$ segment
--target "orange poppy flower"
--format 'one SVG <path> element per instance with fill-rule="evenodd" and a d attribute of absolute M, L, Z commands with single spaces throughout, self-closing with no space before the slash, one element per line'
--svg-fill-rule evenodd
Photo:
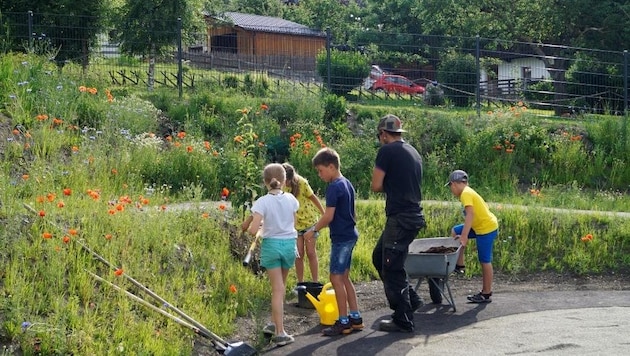
<path fill-rule="evenodd" d="M 202 218 L 206 219 L 209 218 L 209 214 L 207 213 L 202 213 Z"/>
<path fill-rule="evenodd" d="M 42 235 L 43 238 L 46 239 L 50 239 L 54 236 L 52 234 L 48 232 L 44 232 Z"/>
<path fill-rule="evenodd" d="M 57 204 L 58 209 L 59 208 L 61 208 L 65 207 L 65 203 L 63 201 L 59 201 Z"/>
<path fill-rule="evenodd" d="M 108 214 L 112 215 L 116 214 L 116 210 L 112 209 L 109 209 L 108 212 Z"/>
<path fill-rule="evenodd" d="M 218 207 L 219 210 L 224 211 L 226 209 L 226 205 L 224 204 L 220 204 Z"/>
<path fill-rule="evenodd" d="M 229 188 L 223 187 L 225 188 L 222 188 L 221 196 L 224 197 L 225 197 L 229 196 L 230 192 L 228 189 Z"/>
<path fill-rule="evenodd" d="M 45 197 L 41 196 L 38 196 L 36 199 L 37 202 L 39 203 L 43 203 L 45 201 Z"/>
<path fill-rule="evenodd" d="M 204 147 L 206 150 L 210 150 L 211 148 L 210 142 L 208 141 L 204 141 Z"/>
<path fill-rule="evenodd" d="M 184 139 L 186 136 L 186 132 L 182 131 L 180 131 L 179 133 L 178 131 L 177 137 L 180 139 Z"/>
<path fill-rule="evenodd" d="M 13 129 L 12 131 L 13 135 L 17 135 L 16 136 L 20 134 L 20 131 L 17 129 Z"/>
<path fill-rule="evenodd" d="M 70 238 L 71 237 L 66 236 L 64 236 L 62 240 L 63 242 L 67 244 L 68 242 L 69 244 Z"/>
<path fill-rule="evenodd" d="M 186 149 L 188 153 L 193 152 L 193 147 L 191 146 L 187 146 Z"/>
<path fill-rule="evenodd" d="M 110 234 L 105 234 L 104 237 L 106 240 L 110 240 L 112 239 L 112 235 Z"/>
<path fill-rule="evenodd" d="M 40 217 L 44 217 L 46 214 L 44 210 L 40 210 L 38 214 Z"/>
<path fill-rule="evenodd" d="M 77 235 L 77 233 L 78 233 L 76 229 L 70 229 L 69 228 L 68 233 L 73 236 Z"/>
<path fill-rule="evenodd" d="M 22 177 L 23 180 L 27 180 L 29 179 L 29 175 L 27 174 L 23 174 Z"/>
<path fill-rule="evenodd" d="M 117 276 L 121 276 L 124 272 L 125 271 L 121 268 L 117 268 L 114 273 Z"/>
<path fill-rule="evenodd" d="M 235 285 L 233 284 L 232 283 L 229 287 L 229 291 L 234 294 L 238 293 L 237 292 L 237 289 Z"/>
<path fill-rule="evenodd" d="M 49 202 L 53 202 L 55 200 L 56 196 L 56 195 L 52 193 L 48 193 L 46 197 Z"/>
<path fill-rule="evenodd" d="M 261 103 L 260 109 L 263 110 L 267 110 L 269 109 L 268 105 L 267 105 L 263 103 L 262 105 Z"/>
<path fill-rule="evenodd" d="M 69 196 L 73 193 L 72 192 L 70 188 L 67 188 L 63 189 L 63 193 L 65 196 Z"/>

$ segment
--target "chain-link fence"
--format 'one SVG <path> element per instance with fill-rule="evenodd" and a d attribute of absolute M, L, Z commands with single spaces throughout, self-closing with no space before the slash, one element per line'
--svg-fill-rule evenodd
<path fill-rule="evenodd" d="M 109 74 L 112 83 L 120 85 L 149 85 L 151 80 L 156 84 L 182 88 L 195 86 L 195 75 L 187 75 L 186 68 L 204 69 L 203 75 L 221 84 L 224 73 L 257 73 L 303 85 L 325 87 L 344 80 L 334 69 L 338 63 L 331 59 L 331 51 L 359 53 L 367 60 L 366 78 L 355 78 L 361 83 L 349 89 L 349 100 L 389 99 L 422 100 L 428 105 L 441 105 L 491 107 L 523 101 L 530 107 L 551 110 L 557 115 L 578 115 L 582 113 L 625 113 L 628 99 L 628 51 L 606 51 L 549 44 L 506 41 L 479 37 L 456 37 L 393 33 L 366 30 L 354 46 L 338 46 L 328 32 L 312 30 L 284 20 L 246 14 L 230 13 L 230 21 L 218 22 L 207 16 L 206 28 L 199 32 L 182 34 L 182 25 L 177 19 L 161 24 L 160 33 L 154 34 L 157 42 L 161 38 L 173 38 L 152 55 L 150 49 L 139 55 L 137 50 L 152 42 L 151 37 L 135 42 L 121 40 L 122 34 L 137 30 L 132 28 L 108 28 L 95 17 L 82 17 L 25 12 L 0 14 L 0 26 L 4 34 L 0 41 L 2 51 L 19 50 L 50 55 L 61 67 L 68 62 L 80 63 L 86 68 L 96 68 Z M 326 70 L 317 70 L 317 55 L 324 52 Z M 147 68 L 154 57 L 153 72 Z"/>

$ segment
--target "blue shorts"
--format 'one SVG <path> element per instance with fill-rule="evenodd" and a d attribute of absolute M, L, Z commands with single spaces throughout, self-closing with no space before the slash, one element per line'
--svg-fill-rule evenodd
<path fill-rule="evenodd" d="M 357 241 L 358 240 L 354 239 L 353 240 L 341 242 L 333 242 L 331 247 L 330 258 L 330 266 L 329 270 L 330 274 L 336 274 L 340 275 L 345 273 L 346 271 L 350 269 L 352 257 L 352 253 Z"/>
<path fill-rule="evenodd" d="M 491 263 L 492 259 L 493 243 L 498 234 L 498 230 L 495 230 L 489 233 L 481 235 L 476 234 L 471 228 L 468 237 L 470 239 L 477 239 L 477 246 L 478 258 L 481 263 Z M 464 224 L 460 224 L 453 227 L 453 231 L 454 231 L 456 235 L 461 235 L 463 230 Z"/>
<path fill-rule="evenodd" d="M 263 238 L 261 248 L 261 266 L 267 269 L 279 268 L 288 269 L 294 266 L 297 250 L 295 238 L 286 239 L 270 238 Z"/>

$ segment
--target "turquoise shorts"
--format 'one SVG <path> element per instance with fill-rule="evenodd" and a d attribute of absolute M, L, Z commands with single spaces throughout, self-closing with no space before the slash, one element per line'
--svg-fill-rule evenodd
<path fill-rule="evenodd" d="M 286 269 L 291 269 L 294 265 L 297 252 L 296 242 L 295 238 L 286 239 L 270 238 L 263 238 L 261 248 L 261 266 L 267 269 L 281 268 Z"/>

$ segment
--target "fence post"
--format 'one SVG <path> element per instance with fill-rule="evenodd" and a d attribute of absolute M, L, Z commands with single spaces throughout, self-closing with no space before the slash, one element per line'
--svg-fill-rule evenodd
<path fill-rule="evenodd" d="M 33 46 L 34 46 L 33 21 L 33 13 L 32 11 L 28 11 L 28 28 L 29 34 L 28 32 L 29 46 L 29 52 L 33 53 L 34 49 Z"/>
<path fill-rule="evenodd" d="M 178 35 L 178 69 L 177 82 L 179 94 L 179 99 L 181 99 L 183 94 L 183 71 L 182 64 L 183 60 L 182 55 L 182 21 L 181 17 L 177 17 Z"/>
<path fill-rule="evenodd" d="M 476 48 L 475 52 L 476 70 L 476 109 L 478 118 L 480 118 L 480 77 L 481 79 L 480 72 L 480 37 L 477 33 L 476 38 Z"/>
<path fill-rule="evenodd" d="M 326 30 L 326 45 L 327 57 L 326 61 L 327 69 L 327 89 L 330 90 L 331 88 L 331 31 L 329 26 Z"/>
<path fill-rule="evenodd" d="M 624 71 L 623 69 L 624 77 L 624 116 L 622 124 L 622 149 L 624 153 L 626 149 L 627 132 L 628 110 L 628 50 L 624 50 L 623 53 Z"/>

